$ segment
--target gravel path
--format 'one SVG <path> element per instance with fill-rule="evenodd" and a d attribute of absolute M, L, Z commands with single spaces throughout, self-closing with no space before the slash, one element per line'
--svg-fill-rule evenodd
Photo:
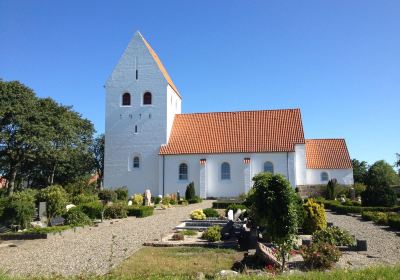
<path fill-rule="evenodd" d="M 400 262 L 400 235 L 385 226 L 379 226 L 370 221 L 363 221 L 361 218 L 344 215 L 338 215 L 331 212 L 327 211 L 327 218 L 328 222 L 333 222 L 334 225 L 347 230 L 357 237 L 357 239 L 363 239 L 367 240 L 368 251 L 364 252 L 344 252 L 342 257 L 338 264 L 339 266 L 344 268 L 349 267 L 361 267 L 373 264 L 395 264 Z"/>
<path fill-rule="evenodd" d="M 0 271 L 22 275 L 46 275 L 53 274 L 60 275 L 103 274 L 138 250 L 145 241 L 160 239 L 161 235 L 169 232 L 182 220 L 187 219 L 190 212 L 195 209 L 211 207 L 211 201 L 205 201 L 201 203 L 182 207 L 177 207 L 166 210 L 156 210 L 154 215 L 146 218 L 138 218 L 130 217 L 125 219 L 102 222 L 98 227 L 87 227 L 73 232 L 55 236 L 47 240 L 35 240 L 19 242 L 13 242 L 18 247 L 8 247 L 0 246 Z"/>

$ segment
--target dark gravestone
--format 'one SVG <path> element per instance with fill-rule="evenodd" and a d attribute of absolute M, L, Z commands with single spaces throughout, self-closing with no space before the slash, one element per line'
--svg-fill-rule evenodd
<path fill-rule="evenodd" d="M 307 246 L 311 244 L 311 239 L 302 239 L 302 244 L 303 246 Z"/>
<path fill-rule="evenodd" d="M 221 232 L 222 240 L 226 240 L 230 238 L 232 229 L 233 229 L 234 222 L 232 221 L 228 221 L 228 223 L 222 228 Z"/>
<path fill-rule="evenodd" d="M 64 218 L 60 216 L 55 216 L 57 217 L 53 217 L 50 221 L 51 226 L 55 226 L 64 225 L 65 220 Z"/>
<path fill-rule="evenodd" d="M 367 241 L 365 240 L 358 240 L 357 238 L 357 251 L 367 251 Z"/>

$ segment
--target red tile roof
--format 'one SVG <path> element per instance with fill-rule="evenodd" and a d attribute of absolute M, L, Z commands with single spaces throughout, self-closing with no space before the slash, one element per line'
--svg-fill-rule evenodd
<path fill-rule="evenodd" d="M 207 113 L 183 114 L 176 115 L 174 121 L 169 141 L 167 145 L 161 147 L 160 152 L 161 155 L 175 154 L 195 154 L 228 153 L 265 152 L 283 152 L 294 151 L 294 145 L 298 143 L 303 144 L 305 143 L 300 109 L 288 109 L 286 110 L 274 110 L 252 111 L 229 112 Z"/>
<path fill-rule="evenodd" d="M 352 164 L 348 150 L 344 139 L 306 139 L 306 154 L 307 168 L 312 169 L 347 169 L 352 168 Z"/>
<path fill-rule="evenodd" d="M 181 97 L 179 92 L 176 87 L 168 73 L 162 63 L 158 56 L 150 45 L 143 36 L 139 33 L 142 39 L 153 58 L 157 64 L 161 72 L 166 80 L 173 90 L 177 93 L 179 97 Z"/>

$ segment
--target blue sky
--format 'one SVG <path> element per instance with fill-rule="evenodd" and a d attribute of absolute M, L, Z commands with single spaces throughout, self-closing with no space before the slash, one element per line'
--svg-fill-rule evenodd
<path fill-rule="evenodd" d="M 104 84 L 135 31 L 139 30 L 156 51 L 183 96 L 183 113 L 196 112 L 296 108 L 301 108 L 306 138 L 346 138 L 351 157 L 373 162 L 380 159 L 395 163 L 395 153 L 400 151 L 400 1 L 371 0 L 291 1 L 214 1 L 118 1 L 53 1 L 15 1 L 0 0 L 0 78 L 7 80 L 19 80 L 34 89 L 39 96 L 49 96 L 66 105 L 73 105 L 74 109 L 93 122 L 98 132 L 104 132 Z"/>

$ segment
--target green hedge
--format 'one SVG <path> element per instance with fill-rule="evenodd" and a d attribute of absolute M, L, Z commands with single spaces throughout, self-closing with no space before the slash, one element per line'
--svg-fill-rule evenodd
<path fill-rule="evenodd" d="M 127 210 L 128 214 L 128 216 L 143 217 L 145 217 L 153 215 L 154 211 L 154 207 L 150 206 L 139 206 L 141 207 L 133 206 L 129 206 Z"/>
<path fill-rule="evenodd" d="M 230 205 L 234 204 L 239 205 L 243 205 L 243 201 L 233 200 L 225 200 L 227 201 L 220 200 L 222 201 L 217 201 L 212 203 L 212 208 L 217 209 L 225 209 L 229 207 Z"/>
<path fill-rule="evenodd" d="M 76 207 L 78 208 L 90 218 L 93 220 L 94 219 L 101 219 L 102 217 L 102 212 L 104 207 L 102 203 L 98 201 L 94 202 L 82 204 Z"/>
<path fill-rule="evenodd" d="M 332 201 L 324 200 L 326 201 L 322 201 L 326 208 L 336 212 L 336 213 L 341 214 L 353 213 L 360 214 L 364 211 L 377 212 L 395 212 L 400 211 L 400 206 L 394 207 L 371 207 L 353 206 L 349 206 L 340 204 L 338 201 Z"/>
<path fill-rule="evenodd" d="M 400 215 L 398 214 L 396 215 L 389 215 L 388 218 L 388 225 L 392 228 L 398 230 L 400 230 Z"/>

